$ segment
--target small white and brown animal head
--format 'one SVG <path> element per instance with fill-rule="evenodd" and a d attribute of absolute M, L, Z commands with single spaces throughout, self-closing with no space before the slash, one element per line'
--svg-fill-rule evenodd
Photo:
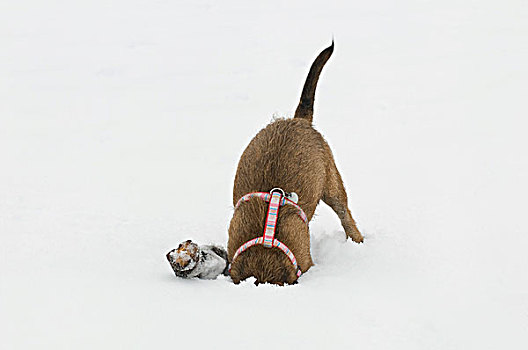
<path fill-rule="evenodd" d="M 166 257 L 175 273 L 177 276 L 184 277 L 194 269 L 199 261 L 200 257 L 200 250 L 198 245 L 190 240 L 187 240 L 179 245 L 178 248 L 174 249 L 167 253 Z"/>

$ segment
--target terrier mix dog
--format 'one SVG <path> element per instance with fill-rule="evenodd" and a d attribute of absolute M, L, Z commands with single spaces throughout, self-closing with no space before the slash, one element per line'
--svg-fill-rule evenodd
<path fill-rule="evenodd" d="M 233 203 L 236 207 L 230 223 L 227 254 L 231 266 L 230 275 L 235 284 L 251 276 L 256 278 L 256 284 L 267 283 L 282 285 L 295 283 L 301 273 L 306 272 L 313 264 L 310 252 L 310 239 L 307 222 L 312 218 L 318 203 L 321 199 L 333 209 L 340 219 L 347 236 L 357 243 L 363 242 L 363 237 L 357 228 L 347 204 L 347 195 L 340 175 L 336 167 L 330 148 L 320 133 L 312 127 L 313 109 L 316 86 L 323 67 L 332 54 L 335 45 L 332 41 L 332 45 L 321 52 L 312 64 L 304 86 L 300 100 L 293 119 L 282 119 L 272 122 L 255 136 L 243 153 L 239 162 L 234 182 Z M 296 193 L 297 204 L 290 193 Z"/>

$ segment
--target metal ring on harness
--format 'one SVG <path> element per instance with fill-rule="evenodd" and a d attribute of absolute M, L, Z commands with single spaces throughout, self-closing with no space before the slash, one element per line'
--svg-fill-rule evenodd
<path fill-rule="evenodd" d="M 270 190 L 270 194 L 273 194 L 275 192 L 280 192 L 282 197 L 285 197 L 286 195 L 285 191 L 283 189 L 279 188 L 272 188 L 274 189 Z"/>

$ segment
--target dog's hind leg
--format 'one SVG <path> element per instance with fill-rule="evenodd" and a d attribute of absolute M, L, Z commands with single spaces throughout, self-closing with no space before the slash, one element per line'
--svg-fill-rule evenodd
<path fill-rule="evenodd" d="M 326 182 L 322 200 L 333 209 L 340 219 L 347 236 L 351 238 L 354 242 L 359 243 L 363 242 L 363 236 L 359 231 L 348 207 L 348 200 L 341 176 L 332 158 L 330 166 L 328 168 Z"/>

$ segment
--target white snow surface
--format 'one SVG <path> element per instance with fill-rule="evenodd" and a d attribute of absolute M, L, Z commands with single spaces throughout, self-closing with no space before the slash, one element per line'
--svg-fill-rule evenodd
<path fill-rule="evenodd" d="M 348 1 L 338 2 L 138 1 L 3 0 L 0 5 L 0 349 L 142 349 L 173 348 L 258 349 L 526 349 L 528 345 L 528 232 L 526 223 L 528 163 L 527 151 L 528 9 L 527 1 Z M 347 189 L 351 209 L 366 240 L 361 246 L 346 240 L 337 216 L 322 203 L 310 225 L 314 266 L 294 287 L 256 286 L 250 280 L 236 286 L 223 276 L 214 281 L 176 279 L 164 255 L 186 238 L 202 244 L 227 242 L 227 227 L 232 214 L 232 185 L 238 159 L 251 138 L 275 116 L 291 117 L 311 62 L 335 37 L 336 46 L 317 87 L 314 125 L 329 141 Z"/>

